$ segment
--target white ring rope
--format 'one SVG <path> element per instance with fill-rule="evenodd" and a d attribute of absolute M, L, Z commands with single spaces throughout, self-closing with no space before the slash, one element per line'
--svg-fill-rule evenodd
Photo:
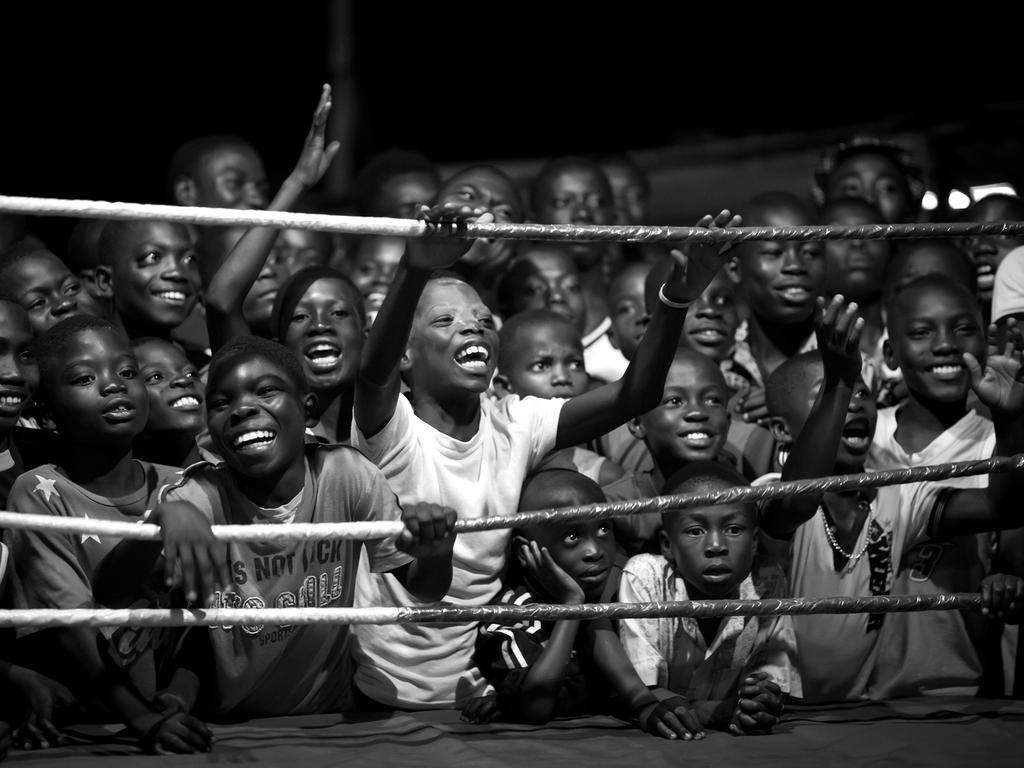
<path fill-rule="evenodd" d="M 604 225 L 554 225 L 527 223 L 471 223 L 458 226 L 430 224 L 414 219 L 280 212 L 151 204 L 11 196 L 0 196 L 0 211 L 10 213 L 108 219 L 147 219 L 206 225 L 268 226 L 363 235 L 380 235 L 400 237 L 419 237 L 435 235 L 481 238 L 575 241 L 663 242 L 684 240 L 714 244 L 753 240 L 799 241 L 845 239 L 948 238 L 978 235 L 1024 235 L 1024 222 L 871 224 L 854 226 L 824 225 L 785 227 L 739 227 L 714 229 L 680 226 Z"/>
<path fill-rule="evenodd" d="M 607 618 L 718 617 L 736 615 L 791 615 L 868 613 L 978 609 L 981 605 L 981 596 L 977 593 L 924 595 L 805 598 L 801 597 L 755 600 L 718 600 L 639 603 L 601 603 L 574 605 L 548 604 L 463 606 L 347 608 L 343 607 L 172 609 L 34 609 L 0 610 L 0 627 L 24 627 L 41 628 L 82 626 L 86 627 L 139 626 L 155 627 L 269 625 L 276 626 L 340 624 L 378 624 L 460 622 L 500 622 Z"/>
<path fill-rule="evenodd" d="M 1007 471 L 1018 471 L 1024 468 L 1024 454 L 967 462 L 959 462 L 767 484 L 756 486 L 743 486 L 694 494 L 670 495 L 620 502 L 601 503 L 520 513 L 511 515 L 458 520 L 454 531 L 462 533 L 522 527 L 572 520 L 596 520 L 689 507 L 754 501 L 758 502 L 788 496 L 861 489 Z M 327 538 L 361 540 L 396 537 L 405 527 L 400 521 L 346 522 L 344 523 L 215 525 L 211 528 L 216 539 L 223 541 L 301 541 Z M 149 524 L 74 518 L 0 511 L 0 529 L 45 530 L 143 540 L 160 540 L 159 526 Z"/>

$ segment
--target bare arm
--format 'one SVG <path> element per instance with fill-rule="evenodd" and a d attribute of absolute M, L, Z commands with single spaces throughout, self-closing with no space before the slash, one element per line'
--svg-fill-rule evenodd
<path fill-rule="evenodd" d="M 578 445 L 601 436 L 631 419 L 656 407 L 660 399 L 685 318 L 686 308 L 674 308 L 660 301 L 653 311 L 651 321 L 626 371 L 620 379 L 571 399 L 563 407 L 559 419 L 556 448 Z M 671 303 L 688 304 L 698 298 L 726 261 L 727 249 L 714 246 L 688 247 L 686 255 L 679 251 L 671 251 L 675 262 L 673 271 L 661 292 Z M 741 219 L 723 211 L 714 219 L 706 215 L 697 225 L 708 227 L 739 226 Z"/>
<path fill-rule="evenodd" d="M 354 416 L 357 427 L 367 438 L 377 434 L 393 416 L 400 392 L 400 364 L 411 330 L 417 304 L 432 271 L 452 266 L 469 250 L 470 241 L 446 237 L 441 239 L 419 238 L 410 239 L 407 249 L 396 271 L 395 278 L 379 311 L 364 345 L 354 393 Z M 456 225 L 475 215 L 479 223 L 491 223 L 493 215 L 466 208 L 445 206 L 425 213 L 428 220 Z"/>
<path fill-rule="evenodd" d="M 214 352 L 229 339 L 250 332 L 242 315 L 242 303 L 263 269 L 280 229 L 272 227 L 256 227 L 248 230 L 237 242 L 211 280 L 205 295 L 208 329 Z M 304 192 L 315 185 L 323 176 L 340 146 L 336 141 L 325 147 L 326 122 L 332 105 L 330 85 L 324 85 L 300 158 L 267 208 L 272 211 L 286 211 L 291 209 Z"/>
<path fill-rule="evenodd" d="M 782 472 L 782 481 L 829 476 L 834 473 L 838 449 L 855 383 L 860 373 L 859 337 L 865 321 L 857 315 L 857 306 L 854 302 L 844 308 L 842 296 L 835 296 L 826 309 L 823 300 L 819 298 L 815 326 L 824 369 L 824 379 L 812 410 L 795 441 Z M 787 539 L 801 525 L 814 516 L 821 501 L 821 494 L 793 496 L 768 503 L 762 513 L 761 525 L 769 535 Z"/>

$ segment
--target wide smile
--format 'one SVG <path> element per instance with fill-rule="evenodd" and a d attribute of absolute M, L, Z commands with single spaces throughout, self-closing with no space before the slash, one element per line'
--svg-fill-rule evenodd
<path fill-rule="evenodd" d="M 708 326 L 693 328 L 688 335 L 698 343 L 708 345 L 716 345 L 721 343 L 727 339 L 728 335 L 721 327 Z"/>
<path fill-rule="evenodd" d="M 808 286 L 795 284 L 776 287 L 775 290 L 785 302 L 792 304 L 805 304 L 813 298 L 813 294 Z"/>
<path fill-rule="evenodd" d="M 927 373 L 937 380 L 945 382 L 951 382 L 956 381 L 966 374 L 967 369 L 962 362 L 949 362 L 947 363 L 936 364 L 926 368 Z"/>
<path fill-rule="evenodd" d="M 995 269 L 991 264 L 979 261 L 976 268 L 977 272 L 977 287 L 979 291 L 987 292 L 992 290 L 994 285 Z"/>
<path fill-rule="evenodd" d="M 258 429 L 243 432 L 232 439 L 231 444 L 236 453 L 251 454 L 265 452 L 270 448 L 276 439 L 277 434 L 274 430 Z"/>
<path fill-rule="evenodd" d="M 466 345 L 459 349 L 453 357 L 454 362 L 464 370 L 473 373 L 482 373 L 486 372 L 491 356 L 491 351 L 485 346 L 475 342 Z"/>
<path fill-rule="evenodd" d="M 318 342 L 306 348 L 304 356 L 313 372 L 326 372 L 335 369 L 343 358 L 343 352 L 337 345 L 327 342 Z"/>
<path fill-rule="evenodd" d="M 199 410 L 201 403 L 200 399 L 194 395 L 183 395 L 169 402 L 169 406 L 175 409 L 185 411 L 194 411 Z"/>
<path fill-rule="evenodd" d="M 16 413 L 20 410 L 28 398 L 27 393 L 11 391 L 0 392 L 0 413 Z"/>
<path fill-rule="evenodd" d="M 870 447 L 873 437 L 871 433 L 870 425 L 867 419 L 859 418 L 849 421 L 845 426 L 842 435 L 841 441 L 846 448 L 852 453 L 859 454 L 865 453 Z"/>
<path fill-rule="evenodd" d="M 707 431 L 691 431 L 687 432 L 677 433 L 678 438 L 686 447 L 697 450 L 701 450 L 710 448 L 714 441 L 715 435 Z"/>
<path fill-rule="evenodd" d="M 161 290 L 150 292 L 154 297 L 163 302 L 172 306 L 185 306 L 190 295 L 184 291 L 172 290 Z"/>

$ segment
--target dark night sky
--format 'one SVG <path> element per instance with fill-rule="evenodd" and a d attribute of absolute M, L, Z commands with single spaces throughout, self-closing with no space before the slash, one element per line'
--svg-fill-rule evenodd
<path fill-rule="evenodd" d="M 353 6 L 354 58 L 360 104 L 355 161 L 394 144 L 420 150 L 438 161 L 510 158 L 649 147 L 778 131 L 804 131 L 910 113 L 922 122 L 976 115 L 980 121 L 990 100 L 1024 99 L 1024 87 L 1015 83 L 1019 68 L 984 78 L 985 93 L 939 74 L 922 74 L 940 47 L 905 47 L 883 57 L 885 40 L 865 42 L 860 28 L 827 44 L 793 28 L 782 34 L 740 33 L 730 18 L 701 19 L 712 10 L 687 4 L 629 4 L 629 14 L 605 4 L 554 3 L 499 6 L 464 3 L 417 5 L 366 1 Z M 202 133 L 235 132 L 248 136 L 264 154 L 274 182 L 290 168 L 327 69 L 328 27 L 327 2 L 268 3 L 210 2 L 4 5 L 0 10 L 0 84 L 3 92 L 0 193 L 161 202 L 166 161 L 175 145 Z M 961 40 L 955 51 L 958 62 L 976 62 L 964 50 Z"/>

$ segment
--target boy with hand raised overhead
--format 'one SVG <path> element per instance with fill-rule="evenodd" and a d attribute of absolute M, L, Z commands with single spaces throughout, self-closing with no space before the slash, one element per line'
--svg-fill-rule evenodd
<path fill-rule="evenodd" d="M 507 397 L 493 404 L 486 395 L 495 368 L 498 341 L 492 314 L 469 285 L 456 278 L 431 274 L 456 262 L 468 249 L 456 240 L 431 241 L 413 240 L 367 340 L 355 394 L 353 443 L 382 468 L 402 502 L 458 503 L 465 518 L 514 513 L 524 477 L 553 448 L 575 446 L 606 432 L 634 414 L 650 409 L 656 402 L 689 302 L 698 296 L 724 260 L 717 249 L 693 248 L 688 258 L 677 253 L 677 269 L 663 287 L 652 322 L 626 374 L 620 380 L 568 400 Z M 389 706 L 448 707 L 481 693 L 485 682 L 471 661 L 476 625 L 458 624 L 445 627 L 412 626 L 376 627 L 357 630 L 360 652 L 356 683 L 368 697 Z M 487 604 L 498 591 L 510 536 L 505 530 L 461 536 L 455 545 L 453 582 L 447 599 L 460 604 Z M 393 578 L 360 574 L 358 601 L 372 605 L 403 605 L 414 601 Z M 452 222 L 478 215 L 478 210 L 445 207 L 430 214 Z M 706 216 L 700 224 L 722 226 L 732 218 L 725 211 L 714 220 Z M 399 395 L 403 374 L 411 387 L 410 400 Z M 489 221 L 492 215 L 485 213 L 477 221 Z"/>

